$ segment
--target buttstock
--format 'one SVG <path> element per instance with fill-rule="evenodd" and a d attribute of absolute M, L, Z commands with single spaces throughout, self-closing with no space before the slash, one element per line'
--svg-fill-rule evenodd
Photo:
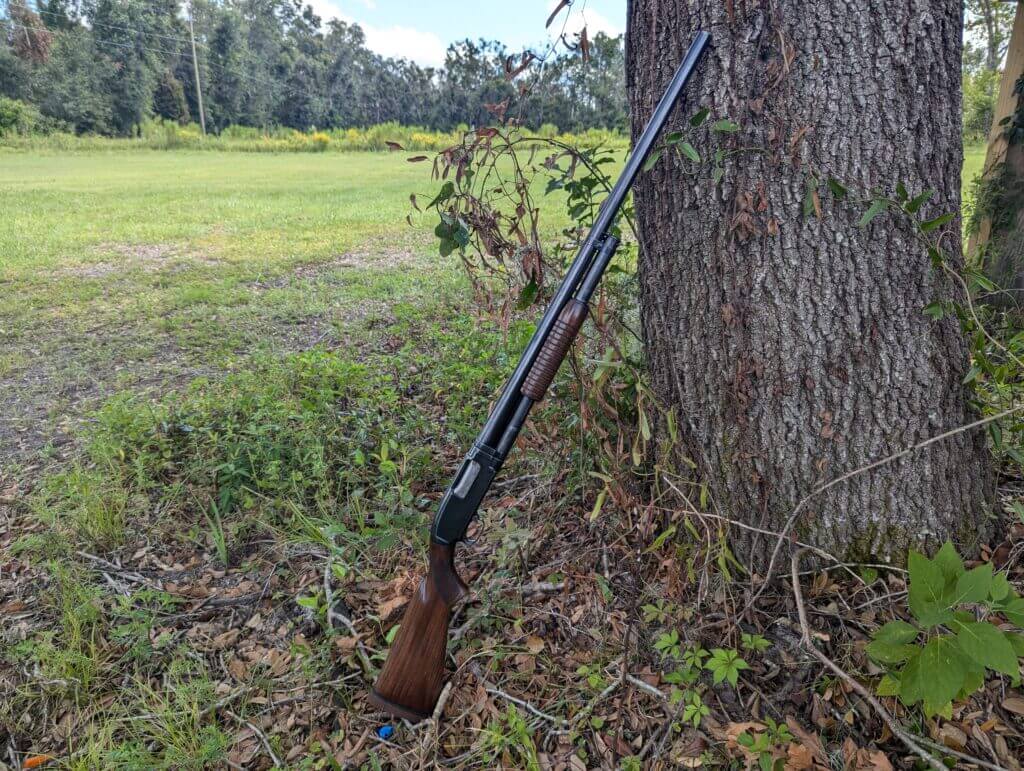
<path fill-rule="evenodd" d="M 431 543 L 428 575 L 422 580 L 407 607 L 384 667 L 369 697 L 371 704 L 397 717 L 416 722 L 431 716 L 444 684 L 446 650 L 451 609 L 469 591 L 454 569 L 454 545 Z"/>

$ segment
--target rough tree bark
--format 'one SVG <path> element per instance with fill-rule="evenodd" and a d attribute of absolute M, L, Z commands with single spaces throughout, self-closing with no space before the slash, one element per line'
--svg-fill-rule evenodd
<path fill-rule="evenodd" d="M 741 130 L 722 139 L 725 149 L 756 148 L 728 157 L 724 178 L 716 185 L 705 168 L 695 177 L 686 175 L 687 163 L 666 155 L 638 184 L 635 192 L 641 242 L 640 278 L 643 327 L 655 387 L 683 426 L 683 452 L 695 461 L 721 515 L 778 531 L 803 497 L 835 477 L 976 419 L 961 381 L 968 366 L 967 348 L 954 318 L 932 321 L 922 309 L 951 291 L 905 223 L 893 214 L 882 214 L 863 230 L 856 225 L 865 208 L 849 199 L 836 203 L 825 186 L 820 189 L 821 216 L 803 214 L 809 176 L 836 178 L 853 191 L 893 191 L 900 180 L 910 191 L 937 190 L 924 212 L 928 217 L 959 209 L 961 162 L 961 5 L 959 0 L 881 0 L 867 5 L 840 0 L 632 0 L 628 11 L 627 76 L 634 132 L 639 131 L 696 29 L 712 32 L 712 50 L 690 88 L 680 124 L 701 105 L 740 124 Z M 929 547 L 950 536 L 969 549 L 987 535 L 993 481 L 983 430 L 973 430 L 844 482 L 811 499 L 796 522 L 796 535 L 840 557 L 904 560 L 907 546 Z M 739 532 L 738 557 L 762 569 L 772 542 Z M 961 258 L 957 222 L 942 245 L 957 259 Z"/>

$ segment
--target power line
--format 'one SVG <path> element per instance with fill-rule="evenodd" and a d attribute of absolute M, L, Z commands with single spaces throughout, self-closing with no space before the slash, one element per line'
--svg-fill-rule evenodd
<path fill-rule="evenodd" d="M 40 8 L 33 11 L 40 16 L 48 16 L 56 20 L 66 19 L 87 28 L 100 27 L 117 30 L 164 39 L 186 45 L 190 44 L 188 38 L 181 37 L 152 32 L 147 32 L 139 28 L 98 21 L 88 17 L 88 25 L 84 24 L 81 19 L 77 19 Z M 208 48 L 206 44 L 196 43 L 197 47 Z"/>

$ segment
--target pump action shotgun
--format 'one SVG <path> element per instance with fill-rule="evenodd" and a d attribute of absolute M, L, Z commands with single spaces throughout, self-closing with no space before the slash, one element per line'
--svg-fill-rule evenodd
<path fill-rule="evenodd" d="M 455 544 L 463 539 L 471 521 L 514 444 L 532 406 L 543 397 L 587 316 L 588 304 L 620 242 L 611 232 L 620 208 L 710 40 L 707 32 L 698 33 L 651 117 L 581 249 L 568 270 L 501 395 L 440 504 L 431 529 L 428 573 L 410 600 L 386 663 L 369 697 L 370 703 L 394 716 L 416 722 L 432 715 L 443 685 L 449 620 L 452 607 L 469 591 L 454 568 Z"/>

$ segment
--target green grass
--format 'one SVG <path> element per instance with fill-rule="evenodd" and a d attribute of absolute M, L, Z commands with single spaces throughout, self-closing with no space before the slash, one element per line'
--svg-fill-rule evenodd
<path fill-rule="evenodd" d="M 962 194 L 965 198 L 972 180 L 982 171 L 985 162 L 986 148 L 986 144 L 971 144 L 964 147 L 964 161 L 962 175 Z"/>
<path fill-rule="evenodd" d="M 0 286 L 0 384 L 10 395 L 14 408 L 0 425 L 0 444 L 6 444 L 13 424 L 38 434 L 37 408 L 43 406 L 51 421 L 78 415 L 80 403 L 98 404 L 106 394 L 143 384 L 160 389 L 204 374 L 244 367 L 252 356 L 301 350 L 316 344 L 358 344 L 396 301 L 432 302 L 462 279 L 435 255 L 426 221 L 406 224 L 410 192 L 435 190 L 427 164 L 408 164 L 402 154 L 245 154 L 139 151 L 114 153 L 2 154 L 0 181 Z M 49 436 L 28 441 L 36 447 Z"/>
<path fill-rule="evenodd" d="M 0 205 L 6 213 L 0 228 L 0 276 L 7 280 L 58 267 L 64 268 L 98 262 L 112 255 L 105 245 L 173 244 L 188 251 L 252 266 L 272 267 L 276 261 L 312 260 L 357 247 L 370 239 L 403 230 L 409 192 L 426 181 L 426 167 L 409 164 L 396 155 L 363 153 L 340 155 L 245 155 L 140 152 L 123 154 L 5 155 L 0 168 Z"/>

